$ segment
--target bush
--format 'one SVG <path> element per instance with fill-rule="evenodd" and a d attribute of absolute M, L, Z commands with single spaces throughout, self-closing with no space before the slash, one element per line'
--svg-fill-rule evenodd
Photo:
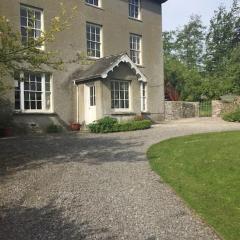
<path fill-rule="evenodd" d="M 98 133 L 112 132 L 113 127 L 116 123 L 117 125 L 117 119 L 109 117 L 105 117 L 93 123 L 88 125 L 89 128 L 91 132 Z"/>
<path fill-rule="evenodd" d="M 63 131 L 62 127 L 59 125 L 53 124 L 51 124 L 47 126 L 46 131 L 48 133 L 59 133 Z"/>
<path fill-rule="evenodd" d="M 230 122 L 240 122 L 240 108 L 235 111 L 231 113 L 225 114 L 223 117 L 224 120 Z"/>
<path fill-rule="evenodd" d="M 0 128 L 2 128 L 11 127 L 13 124 L 13 109 L 12 105 L 9 100 L 8 100 L 1 98 L 0 99 Z"/>
<path fill-rule="evenodd" d="M 151 121 L 147 120 L 141 120 L 143 121 L 137 120 L 139 121 L 132 120 L 134 121 L 129 121 L 121 123 L 118 123 L 117 120 L 109 117 L 107 117 L 88 125 L 89 128 L 91 132 L 96 133 L 100 133 L 119 132 L 130 131 L 147 129 L 151 127 Z"/>

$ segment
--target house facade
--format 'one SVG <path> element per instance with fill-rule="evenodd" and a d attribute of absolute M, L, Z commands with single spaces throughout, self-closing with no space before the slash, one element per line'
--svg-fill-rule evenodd
<path fill-rule="evenodd" d="M 16 88 L 7 94 L 14 104 L 16 121 L 35 122 L 40 125 L 56 121 L 60 121 L 67 124 L 71 122 L 78 122 L 86 125 L 105 116 L 110 116 L 122 119 L 127 119 L 137 115 L 143 115 L 154 120 L 160 120 L 164 118 L 164 90 L 163 67 L 162 32 L 162 3 L 167 0 L 62 0 L 67 12 L 71 15 L 73 6 L 78 8 L 72 19 L 70 27 L 57 34 L 56 39 L 53 43 L 43 45 L 42 50 L 58 51 L 60 56 L 67 61 L 73 58 L 79 52 L 85 54 L 88 62 L 67 64 L 64 71 L 48 69 L 44 71 L 32 71 L 22 73 L 14 79 L 10 78 L 6 79 Z M 47 31 L 52 18 L 59 15 L 60 8 L 58 0 L 0 0 L 0 14 L 7 17 L 16 29 L 20 31 L 23 43 L 27 42 L 29 38 L 37 38 L 43 31 Z"/>

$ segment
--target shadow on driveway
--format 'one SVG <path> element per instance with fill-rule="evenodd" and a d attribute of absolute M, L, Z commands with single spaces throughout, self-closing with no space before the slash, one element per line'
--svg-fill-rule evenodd
<path fill-rule="evenodd" d="M 46 164 L 60 164 L 72 162 L 85 162 L 89 164 L 101 164 L 105 162 L 116 161 L 125 161 L 132 162 L 145 160 L 145 155 L 134 149 L 144 144 L 141 139 L 127 140 L 129 139 L 120 139 L 116 136 L 106 135 L 107 136 L 98 135 L 100 136 L 92 135 L 58 135 L 54 136 L 46 135 L 47 136 L 4 139 L 0 140 L 0 177 L 12 174 L 22 170 L 27 170 L 39 168 Z"/>
<path fill-rule="evenodd" d="M 29 208 L 18 206 L 6 207 L 0 209 L 0 238 L 3 240 L 38 240 L 42 239 L 65 240 L 72 240 L 79 239 L 77 240 L 91 239 L 92 236 L 101 236 L 101 239 L 107 240 L 108 239 L 115 239 L 115 236 L 109 236 L 109 232 L 107 228 L 99 228 L 97 229 L 90 227 L 88 222 L 76 222 L 76 220 L 68 219 L 62 215 L 63 209 L 58 209 L 51 204 L 50 204 L 41 208 Z"/>

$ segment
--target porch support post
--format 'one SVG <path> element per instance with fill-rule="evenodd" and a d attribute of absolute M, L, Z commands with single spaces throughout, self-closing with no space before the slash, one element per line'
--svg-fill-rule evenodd
<path fill-rule="evenodd" d="M 76 110 L 77 114 L 77 116 L 76 120 L 77 118 L 77 123 L 79 123 L 79 85 L 76 85 L 76 89 L 77 93 L 76 91 L 77 101 L 77 112 Z"/>

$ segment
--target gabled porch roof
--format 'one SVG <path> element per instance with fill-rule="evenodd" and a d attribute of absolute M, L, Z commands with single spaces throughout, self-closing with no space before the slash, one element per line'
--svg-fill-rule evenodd
<path fill-rule="evenodd" d="M 78 70 L 73 73 L 72 77 L 73 81 L 77 84 L 90 80 L 99 79 L 99 78 L 103 79 L 107 78 L 108 74 L 112 71 L 114 71 L 114 68 L 119 66 L 120 63 L 126 63 L 135 73 L 139 81 L 142 81 L 147 82 L 146 77 L 133 62 L 126 53 L 121 53 L 121 54 L 105 57 L 98 60 L 89 67 L 88 69 L 84 70 Z"/>

